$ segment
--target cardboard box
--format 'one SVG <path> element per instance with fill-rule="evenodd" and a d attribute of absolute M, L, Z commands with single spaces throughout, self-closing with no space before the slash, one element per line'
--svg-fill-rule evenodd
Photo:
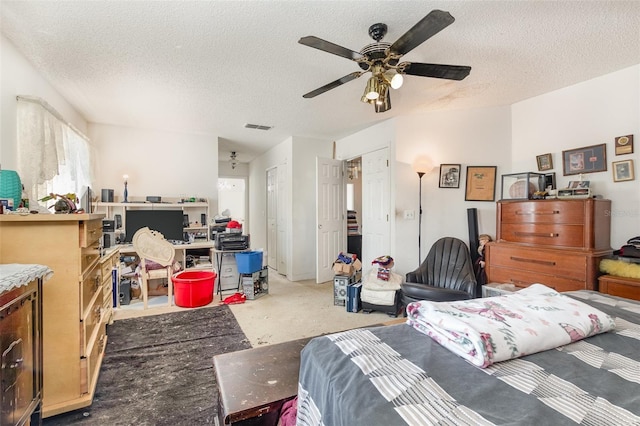
<path fill-rule="evenodd" d="M 355 259 L 352 263 L 346 264 L 339 260 L 336 260 L 333 264 L 333 270 L 335 275 L 350 276 L 354 274 L 362 269 L 362 265 L 359 259 Z M 345 255 L 349 257 L 353 257 L 350 253 Z"/>

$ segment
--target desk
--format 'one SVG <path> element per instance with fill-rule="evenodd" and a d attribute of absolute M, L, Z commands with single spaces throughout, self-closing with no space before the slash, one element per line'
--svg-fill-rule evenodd
<path fill-rule="evenodd" d="M 206 241 L 198 242 L 183 244 L 172 244 L 176 252 L 176 260 L 180 262 L 184 268 L 186 264 L 187 251 L 191 250 L 200 250 L 204 249 L 209 250 L 211 260 L 213 259 L 214 241 Z M 135 253 L 135 251 L 132 244 L 124 244 L 115 246 L 121 254 L 128 253 Z M 214 264 L 209 265 L 205 264 L 194 268 L 187 268 L 190 269 L 214 269 Z"/>
<path fill-rule="evenodd" d="M 250 251 L 250 249 L 234 250 L 230 250 L 216 249 L 215 246 L 212 250 L 215 257 L 216 263 L 215 265 L 216 269 L 218 285 L 217 284 L 216 294 L 220 294 L 220 298 L 222 301 L 222 292 L 232 290 L 239 291 L 240 287 L 241 278 L 241 274 L 239 274 L 237 285 L 235 289 L 233 288 L 222 289 L 221 278 L 221 274 L 223 258 L 225 254 L 232 254 L 245 252 Z"/>

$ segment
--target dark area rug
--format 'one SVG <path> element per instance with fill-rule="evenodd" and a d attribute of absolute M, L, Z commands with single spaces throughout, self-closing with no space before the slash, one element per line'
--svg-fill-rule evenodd
<path fill-rule="evenodd" d="M 115 321 L 107 330 L 108 342 L 93 402 L 90 407 L 44 419 L 43 425 L 67 425 L 79 423 L 86 425 L 184 425 L 216 424 L 217 408 L 217 392 L 213 362 L 213 355 L 251 348 L 250 344 L 227 305 L 173 313 Z"/>

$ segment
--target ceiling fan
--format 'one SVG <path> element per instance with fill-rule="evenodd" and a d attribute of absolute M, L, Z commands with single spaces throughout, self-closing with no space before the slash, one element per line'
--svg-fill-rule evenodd
<path fill-rule="evenodd" d="M 311 47 L 355 61 L 363 71 L 353 72 L 303 95 L 304 98 L 312 98 L 357 78 L 369 71 L 373 74 L 368 81 L 361 101 L 373 104 L 376 113 L 388 111 L 391 107 L 389 88 L 398 89 L 402 84 L 403 74 L 410 75 L 455 80 L 462 80 L 470 73 L 471 67 L 463 66 L 409 62 L 399 62 L 400 58 L 454 22 L 455 20 L 449 12 L 438 10 L 433 10 L 397 40 L 393 44 L 381 41 L 387 32 L 387 25 L 383 23 L 372 24 L 368 32 L 375 42 L 366 46 L 359 52 L 337 45 L 314 36 L 308 36 L 300 38 L 299 43 Z"/>

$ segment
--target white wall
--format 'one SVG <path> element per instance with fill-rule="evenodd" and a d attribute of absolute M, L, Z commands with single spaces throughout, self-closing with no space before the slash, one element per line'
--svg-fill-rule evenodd
<path fill-rule="evenodd" d="M 256 158 L 250 162 L 249 183 L 249 208 L 252 219 L 251 226 L 251 244 L 252 248 L 262 248 L 264 251 L 264 256 L 268 256 L 267 236 L 266 173 L 268 169 L 278 166 L 286 168 L 287 180 L 291 183 L 292 171 L 292 147 L 293 139 L 289 138 L 262 155 Z M 286 215 L 286 219 L 291 217 L 291 209 L 289 207 L 284 211 L 278 211 L 278 214 Z M 290 185 L 285 194 L 278 194 L 279 197 L 286 197 L 285 200 L 291 200 Z M 287 272 L 287 277 L 291 280 L 291 272 Z M 291 229 L 288 229 L 288 235 L 291 235 Z M 285 203 L 290 206 L 290 201 Z M 287 265 L 290 271 L 291 265 Z"/>
<path fill-rule="evenodd" d="M 500 197 L 499 178 L 502 169 L 509 165 L 511 134 L 509 107 L 501 107 L 460 111 L 447 111 L 399 117 L 381 123 L 337 141 L 337 158 L 350 158 L 387 146 L 391 148 L 390 157 L 397 160 L 391 163 L 391 202 L 395 217 L 391 224 L 392 239 L 392 253 L 388 253 L 395 259 L 394 271 L 403 275 L 419 266 L 418 246 L 419 178 L 412 168 L 412 164 L 417 157 L 427 156 L 435 166 L 434 170 L 422 178 L 422 259 L 426 255 L 433 242 L 443 236 L 455 236 L 468 243 L 467 208 L 477 208 L 480 232 L 495 235 L 495 202 L 465 202 L 465 192 L 466 166 L 498 165 L 498 181 L 496 187 L 496 199 Z M 461 184 L 459 189 L 438 189 L 440 163 L 462 164 Z M 405 210 L 412 210 L 416 213 L 415 220 L 405 220 L 403 214 Z"/>
<path fill-rule="evenodd" d="M 77 129 L 86 134 L 86 121 L 40 74 L 15 48 L 4 36 L 0 34 L 0 108 L 2 112 L 0 116 L 0 165 L 5 169 L 15 170 L 17 166 L 16 96 L 20 95 L 37 97 L 41 98 L 58 111 L 66 121 L 74 125 Z"/>
<path fill-rule="evenodd" d="M 511 151 L 511 116 L 509 106 L 457 111 L 443 111 L 417 115 L 398 117 L 396 123 L 396 151 L 397 169 L 395 186 L 396 214 L 396 233 L 395 244 L 396 272 L 404 274 L 418 267 L 418 242 L 419 178 L 411 166 L 416 157 L 428 156 L 435 167 L 432 172 L 422 177 L 422 203 L 423 207 L 421 257 L 425 257 L 433 243 L 438 239 L 445 236 L 457 237 L 469 244 L 469 233 L 466 209 L 477 208 L 479 233 L 486 233 L 495 237 L 496 222 L 495 217 L 496 207 L 495 202 L 465 202 L 466 170 L 468 166 L 497 166 L 495 201 L 500 198 L 500 176 L 509 167 Z M 439 188 L 439 164 L 461 164 L 460 188 Z M 404 209 L 416 211 L 416 220 L 403 220 Z"/>
<path fill-rule="evenodd" d="M 278 193 L 278 197 L 284 197 L 286 209 L 276 213 L 285 216 L 284 220 L 287 224 L 287 278 L 293 281 L 315 278 L 315 260 L 316 254 L 315 227 L 315 164 L 317 156 L 330 158 L 333 145 L 328 141 L 292 136 L 250 163 L 250 210 L 253 214 L 251 241 L 251 247 L 267 249 L 266 194 L 266 171 L 275 166 L 286 168 L 288 186 L 285 194 Z"/>
<path fill-rule="evenodd" d="M 292 146 L 293 150 L 292 185 L 292 208 L 291 259 L 293 263 L 291 269 L 291 279 L 295 281 L 306 279 L 314 279 L 316 275 L 317 244 L 316 239 L 316 211 L 316 157 L 331 158 L 332 154 L 332 143 L 328 141 L 301 137 L 294 137 Z"/>
<path fill-rule="evenodd" d="M 211 204 L 210 212 L 217 212 L 218 143 L 217 136 L 138 129 L 100 124 L 89 124 L 88 134 L 96 147 L 99 163 L 96 168 L 94 187 L 98 190 L 105 188 L 114 189 L 115 197 L 122 200 L 124 186 L 122 175 L 129 175 L 128 186 L 129 200 L 143 200 L 149 195 L 158 195 L 164 197 L 188 197 L 207 198 Z"/>
<path fill-rule="evenodd" d="M 512 167 L 514 172 L 537 171 L 536 155 L 551 152 L 558 188 L 565 187 L 570 180 L 578 180 L 579 176 L 563 176 L 562 151 L 593 145 L 606 144 L 607 172 L 584 174 L 584 180 L 590 180 L 595 193 L 612 200 L 612 229 L 611 245 L 615 250 L 632 237 L 640 234 L 640 178 L 639 174 L 640 152 L 640 64 L 610 74 L 517 103 L 512 106 L 513 124 L 513 148 Z M 636 180 L 624 182 L 613 182 L 611 162 L 634 159 Z M 614 150 L 614 137 L 633 134 L 635 145 L 633 154 L 616 156 Z"/>

